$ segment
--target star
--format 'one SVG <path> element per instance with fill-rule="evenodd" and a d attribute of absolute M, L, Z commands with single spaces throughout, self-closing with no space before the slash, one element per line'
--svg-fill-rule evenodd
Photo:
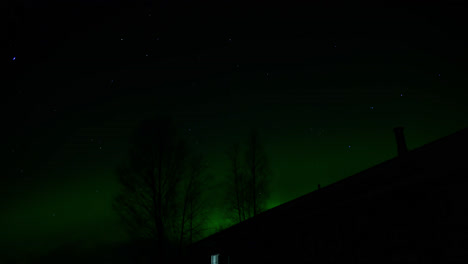
<path fill-rule="evenodd" d="M 99 147 L 100 150 L 102 150 L 102 147 Z"/>
<path fill-rule="evenodd" d="M 372 110 L 375 108 L 372 106 L 369 108 Z"/>
<path fill-rule="evenodd" d="M 123 41 L 123 38 L 119 39 L 122 41 Z"/>
<path fill-rule="evenodd" d="M 16 57 L 13 57 L 12 60 L 15 61 L 16 59 Z"/>

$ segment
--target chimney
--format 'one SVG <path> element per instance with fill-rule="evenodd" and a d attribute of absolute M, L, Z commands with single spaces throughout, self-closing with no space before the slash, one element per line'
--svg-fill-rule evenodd
<path fill-rule="evenodd" d="M 395 127 L 394 130 L 395 135 L 397 144 L 398 155 L 399 157 L 403 156 L 408 152 L 407 147 L 405 142 L 405 138 L 403 132 L 404 127 Z"/>

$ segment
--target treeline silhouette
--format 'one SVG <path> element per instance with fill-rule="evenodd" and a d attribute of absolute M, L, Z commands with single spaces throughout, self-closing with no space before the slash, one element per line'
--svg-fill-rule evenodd
<path fill-rule="evenodd" d="M 116 171 L 121 188 L 113 203 L 113 208 L 117 212 L 133 242 L 144 240 L 154 245 L 154 250 L 150 251 L 151 259 L 159 263 L 171 263 L 183 259 L 187 247 L 204 236 L 210 228 L 208 218 L 214 200 L 223 199 L 226 219 L 230 219 L 232 224 L 238 223 L 256 215 L 266 209 L 266 201 L 269 195 L 269 184 L 271 173 L 266 154 L 261 143 L 259 133 L 253 128 L 243 145 L 239 142 L 233 143 L 231 148 L 226 151 L 226 157 L 230 162 L 230 168 L 225 174 L 222 186 L 224 197 L 213 197 L 215 188 L 220 186 L 213 184 L 213 175 L 207 174 L 207 162 L 200 152 L 177 132 L 174 122 L 169 116 L 159 116 L 143 121 L 138 127 L 132 136 L 127 158 L 119 165 Z"/>

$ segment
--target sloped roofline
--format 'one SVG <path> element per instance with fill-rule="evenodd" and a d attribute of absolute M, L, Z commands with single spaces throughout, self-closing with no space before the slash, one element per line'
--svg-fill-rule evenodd
<path fill-rule="evenodd" d="M 369 172 L 392 165 L 400 161 L 400 156 L 395 157 L 374 166 L 354 174 L 345 178 L 323 187 L 319 190 L 315 190 L 306 194 L 260 213 L 256 216 L 243 221 L 242 222 L 231 226 L 218 232 L 193 243 L 192 245 L 197 245 L 209 240 L 223 235 L 248 224 L 256 221 L 269 215 L 289 208 L 296 204 L 308 199 L 314 195 L 319 195 L 325 190 L 329 190 L 348 182 L 357 180 L 360 176 L 369 174 Z M 416 157 L 420 153 L 425 152 L 437 148 L 437 146 L 443 145 L 456 140 L 458 138 L 468 136 L 468 127 L 466 127 L 456 132 L 423 145 L 423 146 L 408 151 L 406 158 Z"/>

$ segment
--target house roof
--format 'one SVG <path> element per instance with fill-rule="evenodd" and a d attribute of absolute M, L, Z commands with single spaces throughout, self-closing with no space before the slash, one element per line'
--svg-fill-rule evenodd
<path fill-rule="evenodd" d="M 350 197 L 362 194 L 368 195 L 369 191 L 376 191 L 386 188 L 388 189 L 402 181 L 407 181 L 399 173 L 401 166 L 407 164 L 414 164 L 420 162 L 424 159 L 425 164 L 441 160 L 459 162 L 460 164 L 461 159 L 466 158 L 466 154 L 462 156 L 458 155 L 456 150 L 460 148 L 464 151 L 468 145 L 468 126 L 462 130 L 429 143 L 408 152 L 405 157 L 398 157 L 393 158 L 346 178 L 275 207 L 265 211 L 255 216 L 196 242 L 192 245 L 202 244 L 208 241 L 219 237 L 223 237 L 230 232 L 234 232 L 257 221 L 267 218 L 272 215 L 281 214 L 304 204 L 315 204 L 317 209 L 323 207 L 330 202 L 337 202 L 345 196 Z M 459 159 L 454 159 L 457 155 Z M 340 192 L 340 196 L 335 194 Z M 325 204 L 324 200 L 328 201 Z M 411 175 L 415 177 L 418 175 Z"/>

